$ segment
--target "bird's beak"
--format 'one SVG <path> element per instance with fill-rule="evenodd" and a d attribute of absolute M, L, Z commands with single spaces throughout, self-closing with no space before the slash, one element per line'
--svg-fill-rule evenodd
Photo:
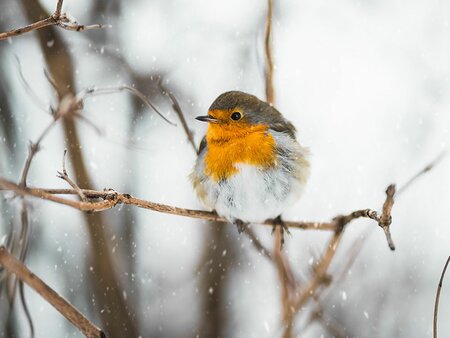
<path fill-rule="evenodd" d="M 196 119 L 200 121 L 205 122 L 217 123 L 221 122 L 219 120 L 215 118 L 210 115 L 205 115 L 207 116 L 198 116 L 194 119 Z"/>

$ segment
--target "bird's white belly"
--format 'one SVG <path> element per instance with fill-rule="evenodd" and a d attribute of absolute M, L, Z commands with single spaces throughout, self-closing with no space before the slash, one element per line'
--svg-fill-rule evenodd
<path fill-rule="evenodd" d="M 266 169 L 244 164 L 237 165 L 239 172 L 231 177 L 218 183 L 209 182 L 207 192 L 206 204 L 217 211 L 217 213 L 232 222 L 239 219 L 245 222 L 261 222 L 267 219 L 277 217 L 291 204 L 299 198 L 303 189 L 304 182 L 299 181 L 294 178 L 291 173 L 278 167 Z"/>

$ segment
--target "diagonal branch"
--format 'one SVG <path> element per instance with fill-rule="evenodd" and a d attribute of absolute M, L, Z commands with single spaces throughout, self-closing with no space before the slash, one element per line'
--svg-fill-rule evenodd
<path fill-rule="evenodd" d="M 106 338 L 106 334 L 87 319 L 87 318 L 72 305 L 38 277 L 34 274 L 21 262 L 9 253 L 4 246 L 0 246 L 0 265 L 4 267 L 7 271 L 16 275 L 18 279 L 25 283 L 39 294 L 87 337 L 92 338 Z"/>
<path fill-rule="evenodd" d="M 198 154 L 198 148 L 195 143 L 194 139 L 194 135 L 192 130 L 189 127 L 182 109 L 178 101 L 174 95 L 163 86 L 162 81 L 159 81 L 158 85 L 162 93 L 168 96 L 172 103 L 172 107 L 175 112 L 180 120 L 183 130 L 185 133 L 188 139 L 189 144 L 190 144 L 194 151 L 194 152 Z"/>

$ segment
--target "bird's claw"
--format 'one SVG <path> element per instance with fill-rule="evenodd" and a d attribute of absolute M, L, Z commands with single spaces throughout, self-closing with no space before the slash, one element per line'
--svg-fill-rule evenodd
<path fill-rule="evenodd" d="M 291 231 L 290 233 L 289 229 L 281 218 L 281 216 L 279 216 L 273 220 L 273 222 L 272 233 L 273 235 L 277 228 L 280 228 L 280 232 L 281 236 L 280 240 L 281 242 L 281 248 L 282 248 L 285 242 L 284 235 L 285 232 L 290 235 L 291 235 Z"/>
<path fill-rule="evenodd" d="M 241 220 L 238 219 L 233 222 L 236 226 L 239 234 L 240 234 L 246 230 L 248 224 L 244 222 Z"/>

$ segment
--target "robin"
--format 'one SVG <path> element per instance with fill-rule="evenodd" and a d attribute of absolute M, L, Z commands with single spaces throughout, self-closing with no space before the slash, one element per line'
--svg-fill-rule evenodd
<path fill-rule="evenodd" d="M 281 219 L 281 213 L 290 205 L 298 200 L 303 190 L 309 174 L 308 150 L 300 145 L 296 139 L 296 129 L 276 108 L 252 95 L 238 91 L 230 91 L 222 94 L 212 103 L 206 116 L 199 116 L 195 119 L 208 123 L 207 132 L 200 145 L 196 164 L 190 176 L 194 189 L 205 207 L 215 211 L 230 222 L 237 225 L 240 233 L 244 230 L 248 223 L 259 223 L 273 218 L 275 226 L 280 226 L 282 231 L 287 229 Z"/>

